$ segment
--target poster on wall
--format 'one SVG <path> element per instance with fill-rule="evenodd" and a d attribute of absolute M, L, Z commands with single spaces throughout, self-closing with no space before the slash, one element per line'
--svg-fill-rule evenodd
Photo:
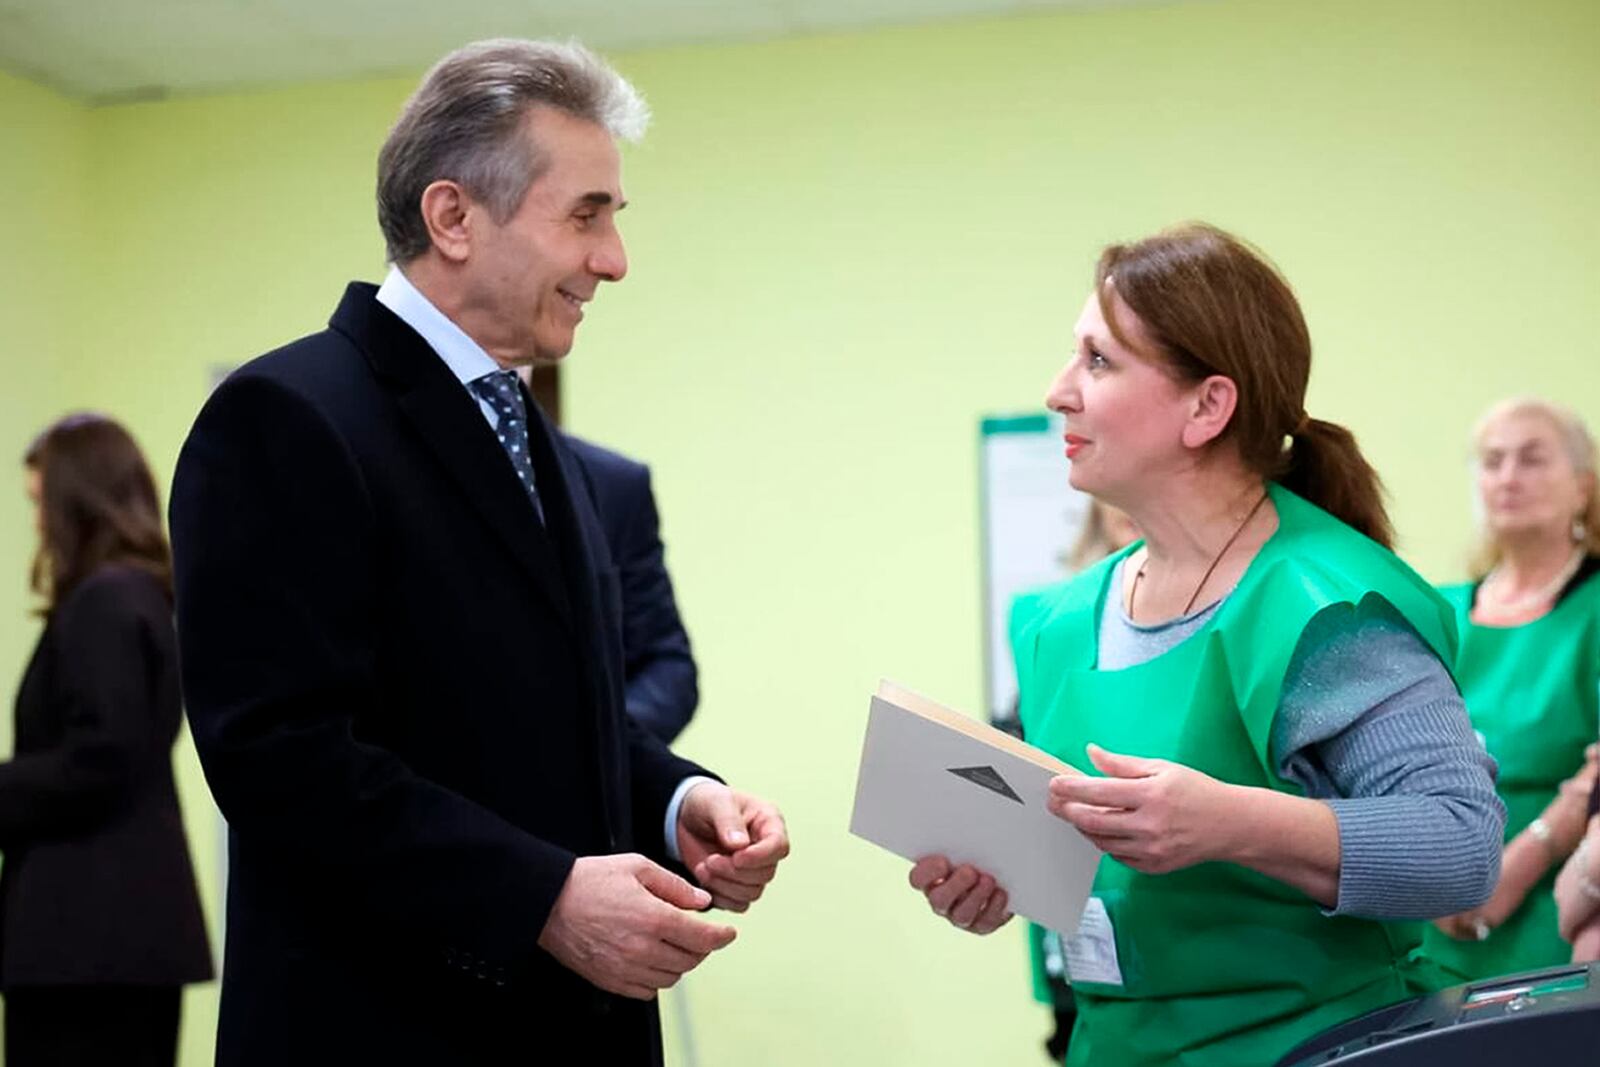
<path fill-rule="evenodd" d="M 1010 606 L 1017 594 L 1067 578 L 1072 572 L 1068 559 L 1089 515 L 1090 497 L 1070 487 L 1059 416 L 1044 413 L 984 417 L 980 424 L 980 498 L 986 705 L 991 722 L 1003 726 L 1014 723 L 1017 686 L 1007 633 Z"/>

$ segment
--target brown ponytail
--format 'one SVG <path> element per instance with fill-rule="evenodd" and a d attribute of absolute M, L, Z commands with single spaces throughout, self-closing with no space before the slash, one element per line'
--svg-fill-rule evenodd
<path fill-rule="evenodd" d="M 1286 488 L 1310 501 L 1383 546 L 1393 548 L 1394 532 L 1381 497 L 1382 487 L 1378 474 L 1365 458 L 1351 432 L 1339 424 L 1309 417 L 1300 431 L 1292 435 L 1286 465 L 1276 479 Z"/>
<path fill-rule="evenodd" d="M 1219 440 L 1231 440 L 1248 468 L 1281 484 L 1388 548 L 1394 534 L 1382 500 L 1381 483 L 1347 428 L 1305 415 L 1304 400 L 1310 372 L 1311 343 L 1303 315 L 1289 284 L 1259 251 L 1217 227 L 1190 222 L 1132 244 L 1107 246 L 1096 268 L 1096 287 L 1104 318 L 1121 343 L 1130 344 L 1119 328 L 1111 303 L 1113 294 L 1138 316 L 1156 347 L 1154 355 L 1176 379 L 1196 383 L 1214 374 L 1232 379 L 1238 391 L 1236 410 Z"/>

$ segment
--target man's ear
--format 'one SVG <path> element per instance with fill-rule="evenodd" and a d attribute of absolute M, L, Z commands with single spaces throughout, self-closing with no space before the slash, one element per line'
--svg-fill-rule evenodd
<path fill-rule="evenodd" d="M 1238 398 L 1237 384 L 1231 379 L 1221 375 L 1213 375 L 1206 378 L 1195 388 L 1190 416 L 1182 434 L 1182 442 L 1186 447 L 1198 449 L 1217 439 L 1227 427 L 1236 409 Z"/>
<path fill-rule="evenodd" d="M 430 183 L 423 192 L 420 203 L 421 213 L 433 246 L 447 261 L 458 263 L 466 260 L 471 250 L 471 234 L 468 222 L 468 213 L 476 207 L 464 189 L 454 181 L 442 179 Z"/>

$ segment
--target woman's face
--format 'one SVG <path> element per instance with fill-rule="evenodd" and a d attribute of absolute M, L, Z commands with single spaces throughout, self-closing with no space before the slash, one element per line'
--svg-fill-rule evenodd
<path fill-rule="evenodd" d="M 1478 487 L 1488 528 L 1496 536 L 1546 532 L 1568 536 L 1572 523 L 1584 513 L 1594 481 L 1593 475 L 1576 470 L 1555 426 L 1546 418 L 1536 413 L 1511 414 L 1491 422 L 1481 433 L 1478 448 Z"/>
<path fill-rule="evenodd" d="M 1065 417 L 1066 456 L 1070 462 L 1069 480 L 1072 486 L 1116 505 L 1139 501 L 1149 477 L 1193 462 L 1193 452 L 1184 445 L 1183 432 L 1193 408 L 1192 390 L 1180 386 L 1150 357 L 1141 353 L 1154 350 L 1143 324 L 1118 296 L 1110 301 L 1122 333 L 1139 351 L 1124 346 L 1113 336 L 1102 315 L 1098 299 L 1091 292 L 1075 328 L 1076 349 L 1071 359 L 1055 378 L 1046 394 L 1046 406 Z"/>
<path fill-rule="evenodd" d="M 25 467 L 25 491 L 33 507 L 35 528 L 38 534 L 43 535 L 42 484 L 42 474 L 37 468 Z"/>

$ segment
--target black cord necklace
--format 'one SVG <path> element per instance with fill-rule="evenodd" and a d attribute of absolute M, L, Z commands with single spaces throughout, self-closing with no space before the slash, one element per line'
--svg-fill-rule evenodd
<path fill-rule="evenodd" d="M 1201 592 L 1226 553 L 1235 543 L 1246 527 L 1268 498 L 1268 493 L 1264 490 L 1253 506 L 1236 528 L 1208 566 L 1183 610 L 1181 617 L 1187 617 L 1191 612 Z M 1144 575 L 1149 559 L 1148 550 L 1146 556 L 1136 572 L 1130 587 L 1128 599 L 1128 614 L 1131 619 L 1133 615 L 1134 601 L 1140 580 Z"/>

